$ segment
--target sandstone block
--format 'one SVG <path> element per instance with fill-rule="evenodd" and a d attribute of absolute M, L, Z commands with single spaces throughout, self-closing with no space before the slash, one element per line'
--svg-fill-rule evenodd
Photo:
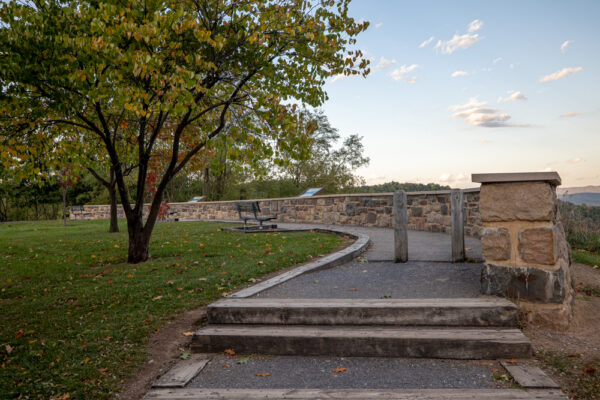
<path fill-rule="evenodd" d="M 482 184 L 480 195 L 480 211 L 483 222 L 508 221 L 522 220 L 523 221 L 551 221 L 554 219 L 556 198 L 555 188 L 547 182 L 521 182 L 519 183 L 487 184 Z"/>
<path fill-rule="evenodd" d="M 519 242 L 518 247 L 521 260 L 525 262 L 530 263 L 549 265 L 554 265 L 556 261 L 556 249 L 554 235 L 554 229 L 550 228 L 530 228 L 519 232 Z"/>
<path fill-rule="evenodd" d="M 506 260 L 510 259 L 510 255 L 511 245 L 509 231 L 504 228 L 485 228 L 482 233 L 482 249 L 483 255 L 486 260 Z"/>

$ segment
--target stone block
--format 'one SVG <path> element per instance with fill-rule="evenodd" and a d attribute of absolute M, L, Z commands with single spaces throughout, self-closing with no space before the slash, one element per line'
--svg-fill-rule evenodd
<path fill-rule="evenodd" d="M 480 211 L 483 222 L 510 221 L 553 221 L 555 214 L 556 193 L 554 187 L 548 183 L 544 182 L 522 182 L 518 183 L 483 184 L 481 190 Z"/>
<path fill-rule="evenodd" d="M 376 222 L 377 216 L 375 213 L 369 212 L 367 215 L 367 223 L 370 224 L 374 224 Z"/>
<path fill-rule="evenodd" d="M 566 284 L 565 273 L 569 273 L 567 264 L 554 271 L 550 271 L 534 267 L 519 267 L 485 263 L 481 273 L 481 293 L 488 295 L 507 296 L 514 299 L 534 302 L 551 303 L 562 303 L 565 299 L 566 294 L 570 289 Z"/>
<path fill-rule="evenodd" d="M 411 210 L 411 215 L 414 217 L 421 217 L 423 214 L 423 209 L 420 207 L 412 207 Z"/>
<path fill-rule="evenodd" d="M 486 260 L 506 260 L 510 259 L 511 248 L 510 235 L 508 230 L 504 228 L 484 228 L 482 235 L 482 249 L 483 255 Z"/>
<path fill-rule="evenodd" d="M 520 257 L 523 262 L 530 263 L 548 265 L 554 265 L 556 261 L 556 249 L 554 235 L 554 229 L 550 228 L 530 228 L 519 232 L 519 241 L 518 246 Z"/>

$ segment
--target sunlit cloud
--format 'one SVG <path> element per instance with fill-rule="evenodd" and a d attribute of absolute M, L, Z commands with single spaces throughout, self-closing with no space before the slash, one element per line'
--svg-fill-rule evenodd
<path fill-rule="evenodd" d="M 416 83 L 416 77 L 407 77 L 406 75 L 412 72 L 418 68 L 418 64 L 413 64 L 408 66 L 403 64 L 400 68 L 394 70 L 390 75 L 396 81 L 404 81 L 408 83 Z"/>
<path fill-rule="evenodd" d="M 483 25 L 482 21 L 476 19 L 469 24 L 468 29 L 468 33 L 460 35 L 456 34 L 451 39 L 446 41 L 438 40 L 433 49 L 437 51 L 439 50 L 444 54 L 451 54 L 455 51 L 459 49 L 466 49 L 472 46 L 483 38 L 478 34 L 473 32 L 480 30 Z"/>
<path fill-rule="evenodd" d="M 456 77 L 468 76 L 469 75 L 468 72 L 460 70 L 456 71 L 451 74 L 451 77 L 455 78 Z"/>
<path fill-rule="evenodd" d="M 344 79 L 348 76 L 344 76 L 346 75 L 340 73 L 333 76 L 331 80 L 331 83 L 334 83 L 338 81 L 339 80 Z"/>
<path fill-rule="evenodd" d="M 497 101 L 499 103 L 511 102 L 516 101 L 523 101 L 527 100 L 526 96 L 524 95 L 519 91 L 509 91 L 509 96 L 505 97 L 499 97 Z"/>
<path fill-rule="evenodd" d="M 508 113 L 492 108 L 485 108 L 488 102 L 480 101 L 475 97 L 464 104 L 456 105 L 449 107 L 450 111 L 455 111 L 452 118 L 459 119 L 464 119 L 466 123 L 472 126 L 492 128 L 503 127 L 526 127 L 529 125 L 521 124 L 510 124 L 507 122 L 511 117 Z"/>
<path fill-rule="evenodd" d="M 375 24 L 375 28 L 377 29 L 381 27 L 382 25 L 383 27 L 383 22 L 378 22 L 380 23 Z"/>
<path fill-rule="evenodd" d="M 492 62 L 494 63 L 492 64 L 495 64 L 503 60 L 503 58 L 501 57 L 497 57 L 499 58 L 495 58 Z"/>
<path fill-rule="evenodd" d="M 487 139 L 482 139 L 479 141 L 483 144 L 488 144 L 492 142 L 493 141 L 491 141 Z"/>
<path fill-rule="evenodd" d="M 431 36 L 431 37 L 424 41 L 419 45 L 419 48 L 423 48 L 427 46 L 435 39 L 434 36 Z"/>
<path fill-rule="evenodd" d="M 576 157 L 574 158 L 573 158 L 567 161 L 572 164 L 576 164 L 584 160 L 580 157 Z"/>
<path fill-rule="evenodd" d="M 570 118 L 578 116 L 581 113 L 577 112 L 568 112 L 560 115 L 560 117 L 565 118 Z"/>
<path fill-rule="evenodd" d="M 372 69 L 375 71 L 383 70 L 388 68 L 393 65 L 396 64 L 396 60 L 395 59 L 391 60 L 386 59 L 383 57 L 381 57 L 379 61 L 375 67 Z"/>
<path fill-rule="evenodd" d="M 560 49 L 562 53 L 565 53 L 567 48 L 572 42 L 573 41 L 567 40 L 561 44 Z"/>
<path fill-rule="evenodd" d="M 475 19 L 469 24 L 468 28 L 468 32 L 473 33 L 471 32 L 475 32 L 481 29 L 483 25 L 483 22 L 477 19 Z"/>
<path fill-rule="evenodd" d="M 561 70 L 545 76 L 540 79 L 540 82 L 544 83 L 560 79 L 572 74 L 579 72 L 584 68 L 581 67 L 577 67 L 573 68 L 564 68 Z"/>

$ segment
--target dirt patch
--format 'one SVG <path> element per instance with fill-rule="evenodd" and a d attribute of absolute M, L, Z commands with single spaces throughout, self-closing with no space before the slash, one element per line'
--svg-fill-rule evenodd
<path fill-rule="evenodd" d="M 600 393 L 592 395 L 600 385 L 600 371 L 596 371 L 600 360 L 600 297 L 586 295 L 581 288 L 600 288 L 600 271 L 584 264 L 573 264 L 574 281 L 578 290 L 575 295 L 573 319 L 568 330 L 564 331 L 557 331 L 539 327 L 527 326 L 522 330 L 531 340 L 541 367 L 574 399 L 600 399 Z"/>
<path fill-rule="evenodd" d="M 600 270 L 588 265 L 575 263 L 571 265 L 574 273 L 574 277 L 576 286 L 580 286 L 592 288 L 600 289 Z"/>
<path fill-rule="evenodd" d="M 182 352 L 181 348 L 188 349 L 191 342 L 191 336 L 185 336 L 184 332 L 195 331 L 206 319 L 206 307 L 202 307 L 197 309 L 188 311 L 180 315 L 175 319 L 164 326 L 150 338 L 147 348 L 149 355 L 149 359 L 138 369 L 136 373 L 125 382 L 123 386 L 124 388 L 115 398 L 128 400 L 141 399 L 150 388 L 152 384 L 160 376 L 170 369 L 178 360 Z"/>

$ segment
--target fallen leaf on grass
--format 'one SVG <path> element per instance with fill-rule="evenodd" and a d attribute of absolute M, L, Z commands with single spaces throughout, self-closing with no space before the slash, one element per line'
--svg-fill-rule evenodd
<path fill-rule="evenodd" d="M 242 358 L 237 361 L 237 364 L 241 364 L 244 365 L 248 363 L 250 359 L 248 358 Z"/>
<path fill-rule="evenodd" d="M 347 371 L 347 368 L 341 367 L 343 368 L 332 369 L 331 372 L 336 373 L 341 373 Z"/>
<path fill-rule="evenodd" d="M 223 363 L 222 368 L 230 368 L 232 367 L 228 364 L 224 364 Z"/>
<path fill-rule="evenodd" d="M 260 373 L 256 373 L 256 376 L 262 377 L 266 377 L 271 375 L 271 373 L 267 372 L 264 372 Z"/>
<path fill-rule="evenodd" d="M 358 289 L 356 288 L 351 288 L 347 290 L 351 291 L 358 291 Z"/>
<path fill-rule="evenodd" d="M 7 344 L 5 347 L 7 354 L 10 354 L 12 352 L 13 348 L 9 345 Z"/>
<path fill-rule="evenodd" d="M 157 296 L 152 299 L 154 301 L 160 300 L 163 296 L 161 295 L 159 296 Z"/>
<path fill-rule="evenodd" d="M 179 357 L 183 360 L 186 360 L 190 358 L 191 356 L 191 354 L 187 352 L 185 352 Z"/>
<path fill-rule="evenodd" d="M 234 350 L 232 349 L 228 349 L 224 350 L 224 352 L 226 355 L 233 356 L 236 354 Z"/>
<path fill-rule="evenodd" d="M 183 332 L 183 335 L 186 336 L 191 336 L 195 333 L 192 331 L 186 331 L 188 332 Z"/>
<path fill-rule="evenodd" d="M 515 359 L 510 359 L 506 361 L 509 363 L 514 364 L 518 361 Z"/>
<path fill-rule="evenodd" d="M 592 366 L 587 366 L 584 368 L 584 372 L 588 374 L 595 374 L 595 373 L 597 370 L 597 368 Z"/>
<path fill-rule="evenodd" d="M 576 358 L 581 356 L 580 354 L 576 353 L 569 353 L 565 356 L 572 358 Z"/>
<path fill-rule="evenodd" d="M 59 397 L 53 397 L 49 400 L 66 400 L 70 398 L 70 393 L 65 393 L 65 394 Z"/>
<path fill-rule="evenodd" d="M 20 337 L 24 336 L 24 332 L 21 330 L 17 332 L 16 337 L 17 338 L 22 338 Z"/>

